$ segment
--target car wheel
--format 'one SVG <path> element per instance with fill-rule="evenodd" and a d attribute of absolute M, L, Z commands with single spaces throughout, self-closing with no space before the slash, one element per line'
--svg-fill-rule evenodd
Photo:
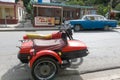
<path fill-rule="evenodd" d="M 81 30 L 83 28 L 79 25 L 75 25 L 74 27 L 74 31 L 77 32 Z"/>
<path fill-rule="evenodd" d="M 105 26 L 104 29 L 106 31 L 110 30 L 110 27 L 109 26 Z"/>
<path fill-rule="evenodd" d="M 49 80 L 53 78 L 56 74 L 58 70 L 58 65 L 56 61 L 54 59 L 46 57 L 45 57 L 38 59 L 33 65 L 32 70 L 31 70 L 33 78 L 36 80 Z"/>

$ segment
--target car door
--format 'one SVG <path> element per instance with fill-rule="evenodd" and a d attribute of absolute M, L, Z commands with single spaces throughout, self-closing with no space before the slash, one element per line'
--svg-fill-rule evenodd
<path fill-rule="evenodd" d="M 84 29 L 92 29 L 93 25 L 93 20 L 91 20 L 90 16 L 86 16 L 84 19 L 84 22 L 82 22 L 82 25 Z"/>
<path fill-rule="evenodd" d="M 103 17 L 99 16 L 94 16 L 94 19 L 92 24 L 93 28 L 94 29 L 99 28 L 103 28 L 104 26 L 104 21 Z"/>
<path fill-rule="evenodd" d="M 89 16 L 89 29 L 94 29 L 96 27 L 96 23 L 95 16 Z"/>

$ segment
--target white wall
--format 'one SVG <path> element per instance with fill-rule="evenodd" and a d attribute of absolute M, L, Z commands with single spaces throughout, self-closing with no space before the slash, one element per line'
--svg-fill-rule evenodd
<path fill-rule="evenodd" d="M 20 7 L 18 7 L 18 21 L 22 21 L 24 18 L 24 9 Z"/>

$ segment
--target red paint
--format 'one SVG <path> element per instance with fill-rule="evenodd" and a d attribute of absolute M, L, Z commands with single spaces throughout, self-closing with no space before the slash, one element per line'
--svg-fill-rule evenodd
<path fill-rule="evenodd" d="M 33 42 L 31 41 L 26 42 L 22 43 L 19 53 L 23 54 L 30 53 L 31 48 L 32 50 Z"/>
<path fill-rule="evenodd" d="M 55 58 L 59 61 L 60 64 L 62 64 L 62 61 L 60 57 L 56 52 L 49 50 L 44 50 L 37 52 L 35 56 L 34 55 L 30 61 L 30 67 L 32 67 L 33 63 L 39 58 L 43 56 L 51 56 Z"/>
<path fill-rule="evenodd" d="M 79 50 L 83 50 L 87 48 L 85 44 L 83 42 L 76 40 L 69 40 L 68 43 L 68 45 L 63 48 L 62 51 L 63 52 L 74 51 Z"/>

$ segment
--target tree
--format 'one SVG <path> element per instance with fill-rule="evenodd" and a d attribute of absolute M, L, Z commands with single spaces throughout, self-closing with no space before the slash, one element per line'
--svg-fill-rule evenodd
<path fill-rule="evenodd" d="M 83 1 L 84 0 L 67 0 L 66 3 L 66 4 L 73 5 L 85 5 Z"/>
<path fill-rule="evenodd" d="M 25 7 L 26 9 L 29 4 L 31 0 L 22 0 Z M 16 3 L 20 0 L 15 0 L 15 4 Z"/>
<path fill-rule="evenodd" d="M 120 5 L 120 0 L 113 0 L 112 4 L 112 8 L 115 8 L 119 3 Z"/>
<path fill-rule="evenodd" d="M 104 15 L 105 17 L 105 15 L 109 10 L 109 5 L 108 7 L 103 5 L 104 4 L 101 4 L 97 6 L 98 8 L 97 9 L 97 13 L 101 15 Z"/>
<path fill-rule="evenodd" d="M 22 0 L 25 8 L 27 9 L 25 10 L 29 13 L 31 13 L 32 8 L 30 2 L 32 0 Z M 15 0 L 15 4 L 16 3 L 20 0 Z"/>
<path fill-rule="evenodd" d="M 116 10 L 120 11 L 120 3 L 115 7 L 115 11 Z"/>

